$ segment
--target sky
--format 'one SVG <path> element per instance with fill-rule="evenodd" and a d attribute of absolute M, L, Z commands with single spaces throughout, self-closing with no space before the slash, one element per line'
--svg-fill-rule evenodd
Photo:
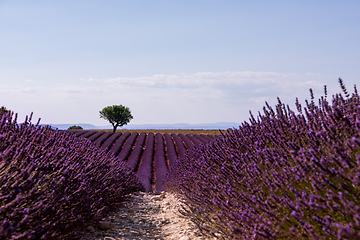
<path fill-rule="evenodd" d="M 360 0 L 306 0 L 298 1 L 262 0 L 111 0 L 0 0 L 0 105 L 19 114 L 19 123 L 33 111 L 33 123 L 40 117 L 43 124 L 85 123 L 101 126 L 109 124 L 99 117 L 99 111 L 106 106 L 121 105 L 128 107 L 133 115 L 132 124 L 152 124 L 236 122 L 241 123 L 249 120 L 249 109 L 256 116 L 267 101 L 274 108 L 278 97 L 295 111 L 295 97 L 305 106 L 304 99 L 310 100 L 309 88 L 313 89 L 316 99 L 325 94 L 323 85 L 327 85 L 329 98 L 333 94 L 341 92 L 337 78 L 342 78 L 349 92 L 353 92 L 354 83 L 360 89 Z"/>

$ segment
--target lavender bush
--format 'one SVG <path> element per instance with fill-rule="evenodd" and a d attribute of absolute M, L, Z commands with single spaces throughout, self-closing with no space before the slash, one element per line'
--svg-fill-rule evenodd
<path fill-rule="evenodd" d="M 99 131 L 101 132 L 97 132 L 89 137 L 87 139 L 91 141 L 91 142 L 95 142 L 99 137 L 105 133 L 104 131 Z"/>
<path fill-rule="evenodd" d="M 125 194 L 139 190 L 144 190 L 137 177 L 125 163 L 118 160 L 111 154 L 97 148 L 88 140 L 74 136 L 67 131 L 53 130 L 48 126 L 44 127 L 32 124 L 27 118 L 23 124 L 17 124 L 17 115 L 10 111 L 1 116 L 0 123 L 0 239 L 73 239 L 89 224 L 99 220 L 123 200 Z"/>
<path fill-rule="evenodd" d="M 210 140 L 203 135 L 202 136 L 197 134 L 192 135 L 199 140 L 201 142 L 205 144 L 209 142 Z"/>
<path fill-rule="evenodd" d="M 128 158 L 129 155 L 132 150 L 133 144 L 135 143 L 136 139 L 137 138 L 139 134 L 136 132 L 134 132 L 128 137 L 121 150 L 118 156 L 117 156 L 119 160 L 124 161 Z"/>
<path fill-rule="evenodd" d="M 155 185 L 156 191 L 160 191 L 158 192 L 164 191 L 164 183 L 167 177 L 168 173 L 168 167 L 167 167 L 165 154 L 164 143 L 163 135 L 160 133 L 156 133 L 155 138 L 155 160 L 154 164 L 155 164 L 154 168 L 155 180 Z"/>
<path fill-rule="evenodd" d="M 192 143 L 196 146 L 199 146 L 200 142 L 201 143 L 196 137 L 189 134 L 184 135 L 189 138 L 187 139 L 190 139 Z"/>
<path fill-rule="evenodd" d="M 97 147 L 101 147 L 105 141 L 109 138 L 110 138 L 111 134 L 112 135 L 114 134 L 111 132 L 106 132 L 97 139 L 94 141 L 96 142 L 94 142 Z"/>
<path fill-rule="evenodd" d="M 129 132 L 127 132 L 123 134 L 114 142 L 109 151 L 113 153 L 116 156 L 118 156 L 123 146 L 126 141 L 130 136 L 132 134 Z M 105 143 L 104 144 L 105 146 Z"/>
<path fill-rule="evenodd" d="M 73 134 L 78 137 L 87 133 L 87 131 L 77 130 L 69 130 L 70 133 Z"/>
<path fill-rule="evenodd" d="M 80 135 L 80 137 L 87 138 L 88 138 L 96 134 L 98 132 L 96 131 L 86 131 L 85 133 Z"/>
<path fill-rule="evenodd" d="M 146 141 L 146 145 L 142 156 L 140 165 L 137 174 L 140 180 L 140 181 L 145 188 L 146 192 L 151 192 L 152 190 L 152 186 L 153 166 L 154 146 L 154 135 L 151 131 L 147 136 Z"/>
<path fill-rule="evenodd" d="M 178 135 L 180 139 L 184 142 L 184 144 L 186 147 L 188 151 L 194 147 L 194 144 L 193 143 L 188 137 L 181 133 L 178 134 Z"/>
<path fill-rule="evenodd" d="M 177 151 L 180 158 L 181 158 L 185 155 L 187 151 L 182 141 L 179 136 L 174 133 L 171 133 L 171 136 L 174 140 Z"/>
<path fill-rule="evenodd" d="M 127 163 L 133 171 L 136 171 L 138 167 L 139 162 L 143 149 L 144 141 L 145 143 L 146 133 L 144 132 L 142 132 L 137 139 L 135 145 L 134 149 L 132 150 L 128 160 Z"/>
<path fill-rule="evenodd" d="M 207 144 L 193 149 L 171 167 L 171 176 L 167 186 L 169 190 L 180 193 L 187 203 L 181 212 L 190 218 L 206 235 L 216 236 L 222 239 L 360 239 L 360 98 L 354 85 L 355 92 L 350 96 L 341 79 L 338 80 L 346 98 L 339 94 L 334 95 L 331 104 L 327 101 L 327 93 L 325 85 L 325 97 L 320 97 L 318 105 L 315 104 L 313 93 L 310 88 L 311 102 L 306 101 L 306 107 L 303 109 L 296 98 L 297 114 L 281 102 L 273 109 L 266 103 L 267 107 L 263 107 L 264 115 L 259 114 L 256 120 L 251 114 L 250 123 L 245 122 L 237 129 L 231 130 Z"/>
<path fill-rule="evenodd" d="M 109 151 L 112 147 L 115 141 L 116 142 L 122 134 L 122 132 L 115 132 L 117 133 L 112 133 L 112 135 L 104 141 L 102 145 L 101 144 L 101 148 L 106 149 L 104 150 Z"/>
<path fill-rule="evenodd" d="M 165 133 L 164 135 L 166 147 L 166 150 L 165 155 L 166 153 L 168 160 L 169 158 L 169 165 L 173 165 L 178 157 L 176 152 L 174 143 L 171 137 L 168 133 Z"/>

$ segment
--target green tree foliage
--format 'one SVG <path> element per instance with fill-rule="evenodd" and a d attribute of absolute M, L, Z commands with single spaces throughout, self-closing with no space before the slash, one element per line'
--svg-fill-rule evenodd
<path fill-rule="evenodd" d="M 117 128 L 117 127 L 125 125 L 131 121 L 129 120 L 133 119 L 133 117 L 129 108 L 122 105 L 115 105 L 111 106 L 108 106 L 99 111 L 100 114 L 100 118 L 103 118 L 107 120 L 112 124 L 113 128 L 113 130 L 114 134 Z"/>
<path fill-rule="evenodd" d="M 82 130 L 84 129 L 80 126 L 74 125 L 70 127 L 69 126 L 68 130 Z"/>

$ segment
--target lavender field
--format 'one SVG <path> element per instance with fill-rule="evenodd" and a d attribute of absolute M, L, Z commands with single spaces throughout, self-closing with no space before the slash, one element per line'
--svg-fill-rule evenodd
<path fill-rule="evenodd" d="M 182 158 L 191 149 L 202 144 L 206 144 L 218 136 L 207 134 L 193 134 L 157 133 L 149 133 L 141 132 L 140 135 L 137 131 L 127 132 L 117 132 L 93 131 L 71 130 L 70 133 L 77 137 L 88 139 L 101 149 L 111 153 L 119 160 L 127 163 L 130 167 L 138 176 L 141 182 L 144 186 L 147 192 L 154 191 L 165 191 L 164 187 L 169 171 L 170 166 L 174 164 L 176 160 Z"/>
<path fill-rule="evenodd" d="M 338 80 L 345 96 L 337 94 L 332 98 L 332 103 L 328 102 L 326 88 L 325 97 L 321 97 L 316 105 L 312 91 L 310 89 L 311 99 L 304 108 L 296 100 L 297 114 L 280 101 L 274 109 L 268 105 L 263 108 L 264 113 L 256 118 L 251 115 L 250 123 L 244 122 L 240 128 L 229 132 L 206 145 L 192 150 L 183 158 L 177 161 L 170 169 L 171 174 L 167 189 L 182 194 L 187 206 L 182 213 L 189 217 L 206 235 L 217 236 L 222 239 L 360 239 L 360 99 L 355 86 L 353 95 L 348 93 L 341 79 Z"/>
<path fill-rule="evenodd" d="M 120 203 L 126 194 L 136 191 L 145 190 L 136 175 L 129 166 L 112 155 L 98 148 L 91 142 L 83 138 L 78 138 L 65 131 L 56 131 L 48 127 L 43 127 L 33 124 L 27 119 L 21 124 L 17 124 L 17 117 L 12 111 L 1 113 L 0 130 L 0 239 L 74 239 L 80 230 L 84 229 L 90 224 L 100 220 Z"/>
<path fill-rule="evenodd" d="M 237 129 L 228 130 L 220 135 L 130 132 L 77 131 L 53 130 L 49 127 L 42 127 L 26 119 L 24 123 L 18 125 L 16 115 L 12 112 L 1 112 L 0 129 L 0 239 L 74 239 L 80 230 L 103 217 L 121 203 L 127 193 L 138 191 L 169 191 L 179 194 L 186 203 L 181 212 L 195 223 L 205 236 L 214 236 L 220 239 L 360 239 L 360 99 L 355 85 L 353 94 L 348 93 L 343 81 L 339 79 L 342 94 L 337 94 L 329 101 L 325 86 L 324 95 L 316 102 L 311 89 L 310 94 L 311 100 L 304 107 L 296 100 L 297 112 L 292 110 L 279 99 L 274 109 L 267 104 L 256 118 L 250 113 L 251 118 Z"/>
<path fill-rule="evenodd" d="M 102 131 L 73 131 L 53 130 L 50 126 L 46 127 L 31 123 L 31 117 L 21 124 L 17 123 L 17 115 L 10 111 L 1 113 L 0 137 L 0 239 L 73 239 L 90 224 L 98 221 L 117 206 L 124 198 L 126 194 L 137 191 L 165 191 L 164 185 L 168 177 L 170 165 L 183 156 L 193 147 L 208 143 L 216 137 L 211 135 L 154 133 L 120 132 L 115 133 Z"/>

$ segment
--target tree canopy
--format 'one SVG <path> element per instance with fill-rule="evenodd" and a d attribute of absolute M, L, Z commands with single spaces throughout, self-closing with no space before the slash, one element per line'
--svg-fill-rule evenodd
<path fill-rule="evenodd" d="M 111 106 L 108 106 L 99 111 L 100 115 L 100 118 L 103 118 L 107 120 L 112 124 L 113 128 L 113 132 L 115 132 L 117 128 L 117 127 L 125 125 L 131 121 L 129 120 L 133 119 L 133 117 L 129 108 L 122 105 L 115 105 Z"/>
<path fill-rule="evenodd" d="M 84 129 L 80 126 L 74 125 L 72 126 L 71 126 L 67 129 L 70 130 L 82 130 Z"/>

